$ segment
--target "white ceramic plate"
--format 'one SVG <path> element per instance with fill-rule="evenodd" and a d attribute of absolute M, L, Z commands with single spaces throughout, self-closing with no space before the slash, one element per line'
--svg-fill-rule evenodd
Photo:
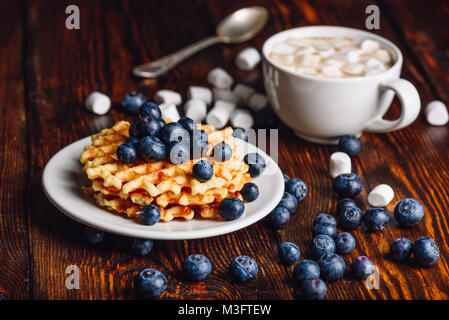
<path fill-rule="evenodd" d="M 258 152 L 266 161 L 267 167 L 263 175 L 256 178 L 254 182 L 258 185 L 260 194 L 257 200 L 246 204 L 244 214 L 239 219 L 232 221 L 216 221 L 197 218 L 190 220 L 173 220 L 169 222 L 160 222 L 152 226 L 148 226 L 122 216 L 113 214 L 97 206 L 94 201 L 83 194 L 81 187 L 87 182 L 82 172 L 79 157 L 85 146 L 91 144 L 90 136 L 70 144 L 61 150 L 50 159 L 43 172 L 42 183 L 45 194 L 55 207 L 71 218 L 79 222 L 104 231 L 131 237 L 169 240 L 192 239 L 216 236 L 232 232 L 241 229 L 258 221 L 267 215 L 279 202 L 284 191 L 284 182 L 282 174 L 277 164 L 264 152 L 256 147 L 241 140 L 237 139 L 237 143 L 240 155 L 244 155 L 250 152 Z"/>

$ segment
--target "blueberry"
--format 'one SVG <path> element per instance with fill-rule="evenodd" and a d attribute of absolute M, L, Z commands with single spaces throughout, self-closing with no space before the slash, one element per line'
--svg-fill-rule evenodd
<path fill-rule="evenodd" d="M 266 167 L 266 163 L 263 157 L 261 156 L 257 153 L 248 153 L 244 158 L 244 162 L 249 165 L 249 170 L 250 176 L 254 178 L 259 176 L 265 169 Z"/>
<path fill-rule="evenodd" d="M 307 187 L 304 181 L 301 180 L 296 178 L 292 178 L 287 182 L 285 191 L 293 195 L 297 198 L 298 202 L 300 202 L 304 199 L 307 194 Z"/>
<path fill-rule="evenodd" d="M 172 142 L 171 144 L 170 142 L 168 154 L 170 162 L 175 165 L 187 162 L 190 158 L 190 150 L 188 146 L 182 142 Z"/>
<path fill-rule="evenodd" d="M 203 255 L 199 254 L 192 254 L 185 259 L 182 265 L 182 269 L 185 276 L 189 279 L 193 281 L 201 281 L 207 278 L 207 276 L 211 273 L 212 265 L 209 259 Z"/>
<path fill-rule="evenodd" d="M 357 207 L 357 204 L 350 198 L 345 198 L 338 200 L 337 203 L 336 211 L 338 212 L 340 210 L 344 207 Z"/>
<path fill-rule="evenodd" d="M 239 199 L 234 197 L 227 197 L 220 202 L 218 206 L 218 209 L 220 216 L 229 221 L 234 220 L 240 218 L 244 211 L 244 206 L 243 202 Z"/>
<path fill-rule="evenodd" d="M 328 235 L 320 234 L 322 235 L 318 235 L 313 239 L 312 243 L 312 247 L 311 249 L 314 256 L 318 258 L 325 254 L 334 253 L 335 253 L 336 247 L 335 241 L 329 236 Z"/>
<path fill-rule="evenodd" d="M 158 119 L 162 118 L 161 117 L 161 112 L 160 107 L 155 103 L 150 101 L 147 101 L 140 107 L 139 112 L 140 116 L 143 117 L 152 117 Z"/>
<path fill-rule="evenodd" d="M 166 123 L 161 117 L 159 120 L 161 128 L 162 129 L 166 124 Z"/>
<path fill-rule="evenodd" d="M 318 262 L 320 269 L 320 273 L 322 278 L 326 280 L 336 280 L 343 276 L 345 271 L 346 267 L 345 261 L 341 257 L 336 254 L 326 254 L 321 256 Z"/>
<path fill-rule="evenodd" d="M 131 136 L 125 140 L 125 143 L 129 145 L 131 145 L 135 147 L 136 147 L 140 139 L 138 137 L 134 136 Z"/>
<path fill-rule="evenodd" d="M 283 174 L 284 184 L 288 184 L 287 183 L 290 179 L 290 178 L 287 174 Z"/>
<path fill-rule="evenodd" d="M 224 142 L 222 142 L 215 145 L 212 151 L 212 155 L 215 161 L 220 162 L 226 161 L 231 159 L 232 157 L 232 149 L 230 145 Z"/>
<path fill-rule="evenodd" d="M 205 160 L 199 160 L 193 167 L 193 176 L 198 180 L 202 182 L 205 182 L 209 180 L 213 177 L 213 167 L 211 163 Z"/>
<path fill-rule="evenodd" d="M 172 122 L 167 124 L 160 130 L 160 135 L 159 133 L 160 138 L 167 147 L 170 143 L 175 142 L 182 142 L 186 144 L 190 143 L 190 136 L 188 131 L 180 124 L 176 122 Z"/>
<path fill-rule="evenodd" d="M 322 222 L 313 226 L 313 235 L 314 237 L 321 234 L 327 235 L 333 238 L 335 237 L 337 233 L 337 229 L 335 224 L 323 222 Z"/>
<path fill-rule="evenodd" d="M 304 260 L 295 265 L 293 272 L 293 277 L 294 281 L 298 284 L 300 284 L 305 280 L 319 278 L 320 274 L 320 270 L 319 266 L 315 261 L 311 260 Z"/>
<path fill-rule="evenodd" d="M 362 221 L 363 215 L 361 209 L 355 206 L 343 206 L 339 211 L 337 208 L 337 213 L 341 227 L 347 230 L 351 230 L 355 229 L 359 227 Z"/>
<path fill-rule="evenodd" d="M 118 147 L 116 152 L 119 160 L 127 164 L 130 164 L 136 161 L 137 157 L 137 151 L 135 147 L 131 144 L 125 143 Z"/>
<path fill-rule="evenodd" d="M 255 121 L 256 127 L 263 129 L 266 129 L 275 128 L 276 125 L 277 117 L 273 110 L 268 106 L 261 109 L 255 113 Z"/>
<path fill-rule="evenodd" d="M 104 239 L 105 235 L 103 231 L 97 230 L 89 227 L 85 227 L 84 232 L 84 238 L 91 244 L 96 245 L 102 243 Z"/>
<path fill-rule="evenodd" d="M 166 150 L 164 145 L 158 138 L 151 136 L 148 136 L 141 138 L 137 144 L 137 149 L 139 153 L 142 158 L 147 161 L 159 161 L 164 159 L 166 155 Z"/>
<path fill-rule="evenodd" d="M 301 291 L 302 297 L 308 300 L 320 300 L 324 299 L 327 293 L 327 288 L 325 282 L 318 278 L 314 279 L 312 279 L 304 280 L 301 285 Z"/>
<path fill-rule="evenodd" d="M 360 139 L 355 136 L 343 136 L 339 139 L 338 146 L 339 150 L 346 153 L 350 156 L 357 156 L 360 152 L 362 148 L 362 144 Z"/>
<path fill-rule="evenodd" d="M 284 193 L 278 206 L 282 206 L 288 209 L 291 214 L 294 213 L 297 208 L 298 203 L 297 198 L 290 194 L 291 193 L 284 192 Z"/>
<path fill-rule="evenodd" d="M 403 261 L 407 260 L 410 256 L 413 250 L 413 245 L 411 241 L 407 238 L 398 238 L 391 243 L 389 252 L 392 258 L 398 261 Z"/>
<path fill-rule="evenodd" d="M 137 137 L 138 135 L 136 126 L 137 122 L 135 121 L 130 125 L 129 132 L 129 136 L 132 137 Z"/>
<path fill-rule="evenodd" d="M 421 266 L 428 267 L 432 266 L 436 264 L 439 258 L 440 254 L 438 246 L 434 240 L 434 239 L 427 237 L 422 237 L 414 241 L 413 248 L 413 253 L 417 261 Z"/>
<path fill-rule="evenodd" d="M 140 216 L 142 221 L 145 225 L 153 225 L 157 223 L 160 219 L 160 214 L 161 216 L 160 209 L 155 205 L 151 204 L 143 207 L 143 210 Z"/>
<path fill-rule="evenodd" d="M 154 136 L 158 135 L 161 129 L 161 127 L 159 119 L 148 116 L 146 117 L 142 117 L 137 120 L 136 125 L 137 132 L 140 137 L 150 136 Z"/>
<path fill-rule="evenodd" d="M 399 224 L 404 227 L 409 227 L 414 226 L 420 221 L 421 221 L 424 216 L 424 208 L 422 204 L 418 200 L 411 198 L 407 198 L 398 202 L 395 207 L 394 211 L 394 215 Z"/>
<path fill-rule="evenodd" d="M 191 154 L 193 159 L 197 159 L 202 157 L 205 156 L 209 148 L 208 140 L 208 136 L 206 132 L 203 130 L 194 130 L 192 134 L 192 137 L 190 143 Z"/>
<path fill-rule="evenodd" d="M 365 213 L 363 217 L 363 221 L 370 231 L 382 231 L 385 226 L 389 221 L 389 217 L 388 213 L 385 209 L 381 208 L 369 208 Z"/>
<path fill-rule="evenodd" d="M 277 229 L 281 229 L 283 228 L 287 225 L 290 220 L 290 212 L 284 207 L 276 207 L 268 216 L 268 220 L 271 224 L 271 225 Z"/>
<path fill-rule="evenodd" d="M 343 233 L 338 233 L 335 239 L 336 247 L 336 252 L 340 254 L 347 254 L 351 252 L 354 249 L 356 242 L 354 238 L 350 233 L 346 232 L 341 232 Z"/>
<path fill-rule="evenodd" d="M 139 112 L 139 108 L 146 102 L 146 98 L 145 97 L 142 93 L 134 91 L 131 92 L 125 95 L 122 101 L 122 109 L 126 112 L 133 114 L 138 114 Z"/>
<path fill-rule="evenodd" d="M 258 272 L 258 266 L 255 260 L 248 256 L 238 256 L 232 261 L 230 265 L 229 270 L 231 276 L 235 281 L 242 282 L 246 281 L 256 276 Z"/>
<path fill-rule="evenodd" d="M 373 262 L 368 257 L 364 256 L 359 256 L 351 263 L 350 268 L 352 275 L 357 278 L 361 279 L 365 279 L 370 275 L 374 273 L 375 267 Z"/>
<path fill-rule="evenodd" d="M 259 190 L 256 184 L 251 182 L 249 182 L 244 185 L 240 191 L 240 193 L 245 201 L 250 202 L 251 202 L 257 199 L 259 195 Z"/>
<path fill-rule="evenodd" d="M 293 264 L 295 262 L 300 258 L 300 252 L 299 247 L 295 244 L 291 242 L 285 242 L 283 243 L 282 243 L 279 249 L 279 257 L 281 262 L 287 265 Z"/>
<path fill-rule="evenodd" d="M 189 133 L 193 133 L 192 132 L 197 129 L 196 128 L 195 123 L 191 118 L 184 116 L 178 120 L 178 123 L 182 125 Z"/>
<path fill-rule="evenodd" d="M 361 178 L 356 175 L 357 174 L 351 173 L 346 173 L 338 176 L 332 181 L 333 189 L 339 196 L 346 197 L 353 197 L 360 193 L 363 187 Z"/>
<path fill-rule="evenodd" d="M 249 135 L 249 131 L 245 129 L 237 127 L 233 129 L 233 137 L 243 140 L 247 142 L 249 142 L 250 137 Z"/>
<path fill-rule="evenodd" d="M 153 246 L 153 240 L 149 239 L 134 239 L 132 243 L 132 249 L 133 253 L 140 256 L 144 256 L 148 255 L 151 251 Z"/>
<path fill-rule="evenodd" d="M 315 225 L 319 223 L 329 223 L 335 225 L 337 224 L 335 218 L 331 215 L 327 213 L 319 213 L 315 218 L 313 222 L 313 225 Z"/>
<path fill-rule="evenodd" d="M 167 286 L 167 282 L 168 282 L 166 277 L 163 273 L 158 270 L 151 268 L 147 268 L 142 270 L 139 274 L 135 276 L 134 281 L 134 286 L 138 294 L 147 299 L 153 298 L 161 295 L 165 290 Z"/>

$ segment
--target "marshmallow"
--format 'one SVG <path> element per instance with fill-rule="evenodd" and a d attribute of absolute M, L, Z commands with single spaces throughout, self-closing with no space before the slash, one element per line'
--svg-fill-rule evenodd
<path fill-rule="evenodd" d="M 365 75 L 374 75 L 382 72 L 388 69 L 387 68 L 383 63 L 380 63 L 380 64 L 373 68 L 368 68 L 365 73 Z"/>
<path fill-rule="evenodd" d="M 379 66 L 380 64 L 384 64 L 381 61 L 375 58 L 368 57 L 364 57 L 363 60 L 363 62 L 367 68 L 375 68 Z"/>
<path fill-rule="evenodd" d="M 275 54 L 285 55 L 289 55 L 293 54 L 296 50 L 296 48 L 285 43 L 279 43 L 272 48 L 271 52 Z"/>
<path fill-rule="evenodd" d="M 296 52 L 296 55 L 307 54 L 315 53 L 317 51 L 314 47 L 310 46 L 303 48 Z"/>
<path fill-rule="evenodd" d="M 167 122 L 175 122 L 179 120 L 180 118 L 180 116 L 176 106 L 174 103 L 162 103 L 164 104 L 160 104 L 159 106 L 161 110 L 162 118 Z"/>
<path fill-rule="evenodd" d="M 327 77 L 331 77 L 340 78 L 344 76 L 345 75 L 341 72 L 339 68 L 332 66 L 327 66 L 320 69 L 323 76 Z"/>
<path fill-rule="evenodd" d="M 316 49 L 321 50 L 325 50 L 333 47 L 328 43 L 328 42 L 321 39 L 316 39 L 318 40 L 314 40 L 312 44 Z"/>
<path fill-rule="evenodd" d="M 222 90 L 217 88 L 213 88 L 213 93 L 214 99 L 215 101 L 220 100 L 230 102 L 236 104 L 238 104 L 240 101 L 239 97 L 235 96 L 232 91 L 228 90 Z"/>
<path fill-rule="evenodd" d="M 330 156 L 329 169 L 329 173 L 330 175 L 333 179 L 337 177 L 338 175 L 346 173 L 351 173 L 351 159 L 348 154 L 347 154 L 343 152 L 335 152 Z"/>
<path fill-rule="evenodd" d="M 443 102 L 439 101 L 432 101 L 426 105 L 424 112 L 425 113 L 426 119 L 430 125 L 437 126 L 442 126 L 448 123 L 449 119 L 449 115 L 446 106 Z"/>
<path fill-rule="evenodd" d="M 250 47 L 245 49 L 238 53 L 236 57 L 235 62 L 237 66 L 240 70 L 247 71 L 253 70 L 260 61 L 261 57 L 258 51 L 254 48 Z"/>
<path fill-rule="evenodd" d="M 335 46 L 334 47 L 339 49 L 347 47 L 352 45 L 352 41 L 348 39 L 336 38 L 337 39 L 332 39 L 329 41 L 331 45 Z"/>
<path fill-rule="evenodd" d="M 270 56 L 270 57 L 273 61 L 282 65 L 293 65 L 295 61 L 295 56 L 293 55 L 284 55 L 271 53 Z"/>
<path fill-rule="evenodd" d="M 207 108 L 206 104 L 203 100 L 197 99 L 192 99 L 188 101 L 187 101 L 184 106 L 185 115 L 195 121 L 202 121 L 206 116 L 207 112 Z"/>
<path fill-rule="evenodd" d="M 251 112 L 245 109 L 234 109 L 230 116 L 230 121 L 233 127 L 237 127 L 245 129 L 249 129 L 253 126 L 254 122 L 253 115 L 252 117 Z"/>
<path fill-rule="evenodd" d="M 386 64 L 391 63 L 392 60 L 390 54 L 387 50 L 383 49 L 380 49 L 374 52 L 374 57 Z"/>
<path fill-rule="evenodd" d="M 320 63 L 321 59 L 319 55 L 311 54 L 302 54 L 298 56 L 297 55 L 296 59 L 298 66 L 305 67 L 316 67 Z"/>
<path fill-rule="evenodd" d="M 327 59 L 322 62 L 327 65 L 332 66 L 339 68 L 345 64 L 341 61 L 336 59 L 334 59 L 330 58 L 332 59 Z"/>
<path fill-rule="evenodd" d="M 154 101 L 159 104 L 167 103 L 171 103 L 176 105 L 180 105 L 182 102 L 182 98 L 180 94 L 174 91 L 168 90 L 160 90 L 156 92 L 154 97 Z"/>
<path fill-rule="evenodd" d="M 230 102 L 220 100 L 216 100 L 214 106 L 209 112 L 206 118 L 206 123 L 213 126 L 217 129 L 220 129 L 224 127 L 229 120 L 231 112 L 235 109 L 236 105 Z"/>
<path fill-rule="evenodd" d="M 372 52 L 380 48 L 380 44 L 377 41 L 369 39 L 366 39 L 362 41 L 360 45 L 360 48 L 363 52 L 368 53 Z"/>
<path fill-rule="evenodd" d="M 248 86 L 241 84 L 237 84 L 234 88 L 232 92 L 234 96 L 238 98 L 241 101 L 247 102 L 251 96 L 255 91 L 254 89 Z"/>
<path fill-rule="evenodd" d="M 208 105 L 212 104 L 213 97 L 212 92 L 209 88 L 205 87 L 196 86 L 192 86 L 188 88 L 188 96 L 189 100 L 194 100 L 198 99 L 203 101 Z"/>
<path fill-rule="evenodd" d="M 263 108 L 267 105 L 268 101 L 266 96 L 262 94 L 258 93 L 254 93 L 250 98 L 247 103 L 249 108 L 254 111 L 257 111 Z"/>
<path fill-rule="evenodd" d="M 102 115 L 106 113 L 110 110 L 111 104 L 110 98 L 106 95 L 100 92 L 93 92 L 88 95 L 88 96 L 85 101 L 85 107 L 92 112 L 98 115 Z"/>
<path fill-rule="evenodd" d="M 368 202 L 371 206 L 376 207 L 384 207 L 388 205 L 392 200 L 394 197 L 394 192 L 392 188 L 388 185 L 386 184 L 381 184 L 377 186 L 369 193 L 368 198 Z"/>
<path fill-rule="evenodd" d="M 330 47 L 326 49 L 324 49 L 319 51 L 318 54 L 323 58 L 327 58 L 331 56 L 335 53 L 335 49 L 331 47 Z"/>
<path fill-rule="evenodd" d="M 233 82 L 233 78 L 224 70 L 221 68 L 213 68 L 209 73 L 207 78 L 209 83 L 212 84 L 215 88 L 224 89 L 228 89 L 232 86 Z"/>
<path fill-rule="evenodd" d="M 354 64 L 349 64 L 343 67 L 342 69 L 344 72 L 353 76 L 360 75 L 364 72 L 364 65 L 359 63 L 352 63 Z"/>
<path fill-rule="evenodd" d="M 358 50 L 346 50 L 348 51 L 344 51 L 336 52 L 334 55 L 335 58 L 346 62 L 353 63 L 358 62 L 360 59 L 360 55 Z"/>

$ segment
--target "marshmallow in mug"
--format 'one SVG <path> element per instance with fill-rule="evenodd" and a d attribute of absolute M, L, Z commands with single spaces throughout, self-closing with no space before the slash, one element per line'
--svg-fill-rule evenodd
<path fill-rule="evenodd" d="M 85 107 L 92 112 L 98 115 L 104 115 L 110 110 L 111 104 L 110 98 L 106 95 L 100 92 L 93 92 L 88 95 L 88 96 L 85 101 Z"/>
<path fill-rule="evenodd" d="M 160 90 L 156 92 L 154 97 L 154 101 L 159 104 L 168 103 L 172 103 L 178 106 L 182 103 L 182 98 L 180 94 L 174 91 L 170 90 Z"/>

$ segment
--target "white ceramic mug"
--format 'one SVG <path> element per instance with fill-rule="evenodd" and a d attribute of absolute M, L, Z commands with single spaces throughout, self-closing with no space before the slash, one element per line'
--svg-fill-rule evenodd
<path fill-rule="evenodd" d="M 411 124 L 418 116 L 420 109 L 420 99 L 416 89 L 408 80 L 400 79 L 400 75 L 403 59 L 400 50 L 391 42 L 384 38 L 368 32 L 351 28 L 332 26 L 311 26 L 291 29 L 273 35 L 263 44 L 263 74 L 266 91 L 270 102 L 274 110 L 283 122 L 294 130 L 298 136 L 310 141 L 320 143 L 335 144 L 341 135 L 360 135 L 363 131 L 378 132 L 387 132 L 401 129 Z M 289 37 L 345 37 L 363 39 L 372 39 L 378 41 L 392 56 L 394 63 L 390 68 L 385 71 L 375 75 L 351 78 L 326 78 L 296 73 L 272 61 L 268 56 L 273 46 Z M 395 120 L 387 120 L 383 119 L 394 98 L 395 93 L 398 97 L 402 105 L 401 116 Z"/>

